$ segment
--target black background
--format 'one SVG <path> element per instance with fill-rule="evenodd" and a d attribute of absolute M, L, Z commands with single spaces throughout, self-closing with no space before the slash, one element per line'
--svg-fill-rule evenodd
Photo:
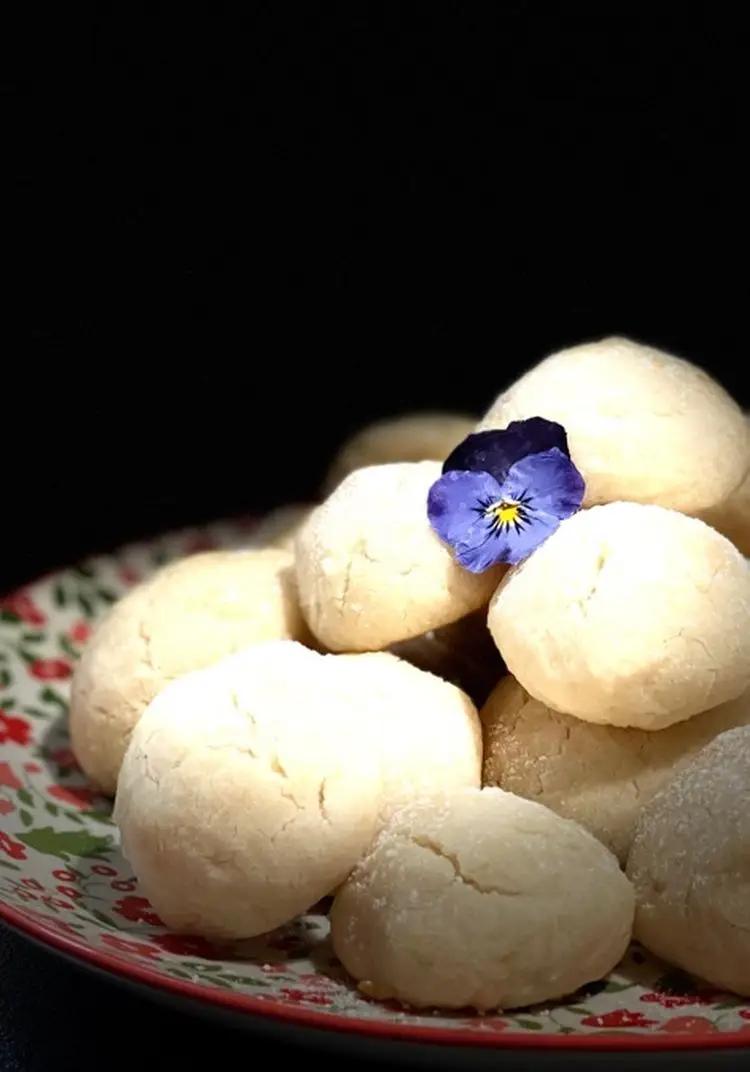
<path fill-rule="evenodd" d="M 80 7 L 43 28 L 33 83 L 35 144 L 41 156 L 32 170 L 33 356 L 29 361 L 7 345 L 3 359 L 3 588 L 69 559 L 161 528 L 313 496 L 327 460 L 340 439 L 364 421 L 404 409 L 446 407 L 478 412 L 529 363 L 564 345 L 616 331 L 662 346 L 705 365 L 746 405 L 746 228 L 742 130 L 746 114 L 740 29 L 721 5 L 543 4 L 246 4 L 227 14 L 124 5 L 104 19 Z"/>
<path fill-rule="evenodd" d="M 42 155 L 32 175 L 33 328 L 37 360 L 4 356 L 4 558 L 0 582 L 168 525 L 313 495 L 326 460 L 342 436 L 367 419 L 409 408 L 449 407 L 478 411 L 527 364 L 566 344 L 616 331 L 660 345 L 706 365 L 745 403 L 747 246 L 741 34 L 721 5 L 564 4 L 355 4 L 247 4 L 227 15 L 122 6 L 105 20 L 68 12 L 50 35 L 36 79 L 36 142 Z"/>

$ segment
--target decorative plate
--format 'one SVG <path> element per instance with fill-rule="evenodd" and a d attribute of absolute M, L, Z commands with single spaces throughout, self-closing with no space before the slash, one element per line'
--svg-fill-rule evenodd
<path fill-rule="evenodd" d="M 220 947 L 196 937 L 169 933 L 142 894 L 118 847 L 118 833 L 110 818 L 111 802 L 92 791 L 70 752 L 66 722 L 68 689 L 73 666 L 95 622 L 120 595 L 166 561 L 208 547 L 252 544 L 252 522 L 237 521 L 184 531 L 52 574 L 0 600 L 0 918 L 44 943 L 116 975 L 195 1000 L 302 1025 L 397 1039 L 497 1047 L 531 1046 L 618 1049 L 739 1046 L 750 1047 L 750 1001 L 719 992 L 651 958 L 635 945 L 613 975 L 559 1002 L 516 1012 L 482 1016 L 468 1011 L 427 1014 L 365 999 L 348 979 L 329 947 L 324 907 L 265 937 Z"/>

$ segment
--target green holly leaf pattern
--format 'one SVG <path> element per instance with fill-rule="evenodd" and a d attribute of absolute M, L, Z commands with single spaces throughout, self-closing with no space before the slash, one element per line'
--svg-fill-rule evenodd
<path fill-rule="evenodd" d="M 239 985 L 249 985 L 262 988 L 270 985 L 267 982 L 250 977 L 224 972 L 218 977 L 216 976 L 210 977 L 214 980 L 220 978 L 225 981 Z"/>
<path fill-rule="evenodd" d="M 78 603 L 82 611 L 87 618 L 92 618 L 94 615 L 94 609 L 90 600 L 83 593 L 79 592 L 77 597 L 78 599 Z"/>
<path fill-rule="evenodd" d="M 80 813 L 85 817 L 96 821 L 102 824 L 112 826 L 116 825 L 111 817 L 111 815 L 105 812 L 96 810 L 87 810 Z"/>
<path fill-rule="evenodd" d="M 20 819 L 24 826 L 31 826 L 33 822 L 33 819 L 30 813 L 24 809 L 20 809 L 19 814 Z"/>
<path fill-rule="evenodd" d="M 93 909 L 92 914 L 97 920 L 112 929 L 118 930 L 119 929 L 117 925 L 109 916 L 97 909 Z"/>
<path fill-rule="evenodd" d="M 56 856 L 65 861 L 69 860 L 71 856 L 78 857 L 86 857 L 111 850 L 113 846 L 111 836 L 96 836 L 84 830 L 58 831 L 48 826 L 17 835 L 18 839 L 34 850 L 44 854 Z"/>
<path fill-rule="evenodd" d="M 59 645 L 61 649 L 66 655 L 72 659 L 77 659 L 79 655 L 78 651 L 70 641 L 64 634 L 59 634 L 58 639 Z"/>
<path fill-rule="evenodd" d="M 48 713 L 38 708 L 30 706 L 24 706 L 23 709 L 24 713 L 35 718 L 48 719 L 49 717 Z"/>
<path fill-rule="evenodd" d="M 67 712 L 67 704 L 63 698 L 51 687 L 48 686 L 40 691 L 40 698 L 42 702 L 55 704 Z"/>

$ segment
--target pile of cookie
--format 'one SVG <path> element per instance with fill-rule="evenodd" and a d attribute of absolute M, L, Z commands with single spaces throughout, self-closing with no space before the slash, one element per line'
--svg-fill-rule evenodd
<path fill-rule="evenodd" d="M 334 459 L 321 503 L 287 508 L 263 521 L 246 549 L 198 554 L 169 566 L 114 605 L 88 644 L 74 677 L 71 707 L 72 746 L 91 780 L 113 795 L 122 844 L 144 891 L 169 927 L 222 939 L 249 937 L 282 925 L 330 894 L 333 948 L 365 993 L 418 1006 L 510 1008 L 558 998 L 612 970 L 633 936 L 659 955 L 721 987 L 750 995 L 750 566 L 750 428 L 740 408 L 714 380 L 686 361 L 625 339 L 611 338 L 554 353 L 501 393 L 481 420 L 443 413 L 402 417 L 365 429 Z"/>

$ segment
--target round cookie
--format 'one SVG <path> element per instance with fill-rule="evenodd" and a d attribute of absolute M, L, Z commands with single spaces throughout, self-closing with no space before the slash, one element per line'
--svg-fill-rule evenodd
<path fill-rule="evenodd" d="M 597 725 L 552 710 L 530 696 L 510 675 L 500 681 L 481 710 L 484 739 L 483 782 L 538 802 L 585 827 L 625 863 L 641 808 L 703 747 L 722 732 L 734 727 L 750 724 L 750 693 L 660 731 L 654 732 Z"/>
<path fill-rule="evenodd" d="M 296 543 L 296 569 L 301 604 L 308 624 L 317 638 L 332 651 L 374 651 L 454 622 L 487 603 L 503 571 L 499 566 L 477 575 L 463 569 L 432 530 L 427 517 L 427 497 L 430 486 L 440 477 L 440 462 L 427 461 L 369 467 L 350 474 L 304 524 Z"/>
<path fill-rule="evenodd" d="M 414 638 L 391 645 L 389 651 L 422 670 L 432 673 L 457 686 L 467 693 L 475 703 L 482 705 L 505 670 L 505 666 L 487 627 L 486 610 L 480 610 L 447 626 L 433 630 Z"/>
<path fill-rule="evenodd" d="M 399 462 L 416 462 L 426 460 L 438 460 L 442 462 L 461 441 L 473 431 L 476 419 L 467 415 L 439 412 L 426 412 L 409 414 L 376 422 L 361 429 L 341 447 L 323 483 L 327 495 L 350 473 L 362 467 Z"/>
<path fill-rule="evenodd" d="M 742 411 L 722 387 L 697 366 L 662 351 L 619 337 L 610 337 L 560 351 L 544 359 L 499 396 L 479 424 L 479 430 L 505 427 L 512 421 L 538 416 L 563 424 L 567 433 L 571 456 L 586 481 L 586 506 L 623 499 L 660 505 L 695 514 L 721 503 L 740 485 L 750 465 L 750 439 Z"/>
<path fill-rule="evenodd" d="M 659 507 L 623 502 L 592 508 L 570 518 L 520 566 L 509 572 L 493 597 L 488 616 L 488 626 L 510 671 L 531 695 L 553 709 L 593 722 L 658 730 L 741 695 L 750 686 L 750 567 L 732 543 L 699 520 Z"/>
<path fill-rule="evenodd" d="M 293 504 L 286 506 L 278 507 L 262 517 L 251 533 L 249 545 L 253 547 L 274 547 L 293 552 L 297 534 L 302 525 L 314 508 L 312 504 Z"/>
<path fill-rule="evenodd" d="M 332 661 L 296 643 L 256 645 L 207 669 L 188 674 L 168 685 L 148 707 L 135 729 L 122 766 L 115 807 L 124 853 L 156 911 L 171 929 L 221 938 L 244 938 L 263 933 L 292 919 L 341 883 L 369 845 L 375 831 L 381 796 L 379 765 L 371 750 L 361 747 L 361 736 Z"/>
<path fill-rule="evenodd" d="M 563 996 L 609 972 L 624 954 L 630 939 L 634 905 L 633 891 L 613 856 L 582 828 L 533 803 L 495 789 L 463 789 L 447 795 L 417 800 L 396 813 L 337 895 L 330 915 L 334 951 L 365 993 L 378 998 L 394 998 L 416 1007 L 476 1008 L 480 1010 L 518 1007 Z"/>
<path fill-rule="evenodd" d="M 168 566 L 120 600 L 98 626 L 77 664 L 72 684 L 70 726 L 73 750 L 84 771 L 105 793 L 114 793 L 119 770 L 131 731 L 145 708 L 167 682 L 185 672 L 206 666 L 253 643 L 279 639 L 303 639 L 308 635 L 298 604 L 293 569 L 293 555 L 286 550 L 211 551 L 189 557 Z"/>
<path fill-rule="evenodd" d="M 477 788 L 481 785 L 482 731 L 475 705 L 462 690 L 432 674 L 419 669 L 390 653 L 381 652 L 342 656 L 327 656 L 342 676 L 341 685 L 347 692 L 353 720 L 359 721 L 366 744 L 380 759 L 382 786 L 381 819 L 396 808 L 418 796 L 465 787 Z"/>
<path fill-rule="evenodd" d="M 736 490 L 725 500 L 713 508 L 702 513 L 701 518 L 732 541 L 739 550 L 746 556 L 750 556 L 750 472 Z"/>
<path fill-rule="evenodd" d="M 714 740 L 643 809 L 626 870 L 636 889 L 637 904 L 635 934 L 641 943 L 659 956 L 721 988 L 750 997 L 750 726 L 728 731 Z"/>

